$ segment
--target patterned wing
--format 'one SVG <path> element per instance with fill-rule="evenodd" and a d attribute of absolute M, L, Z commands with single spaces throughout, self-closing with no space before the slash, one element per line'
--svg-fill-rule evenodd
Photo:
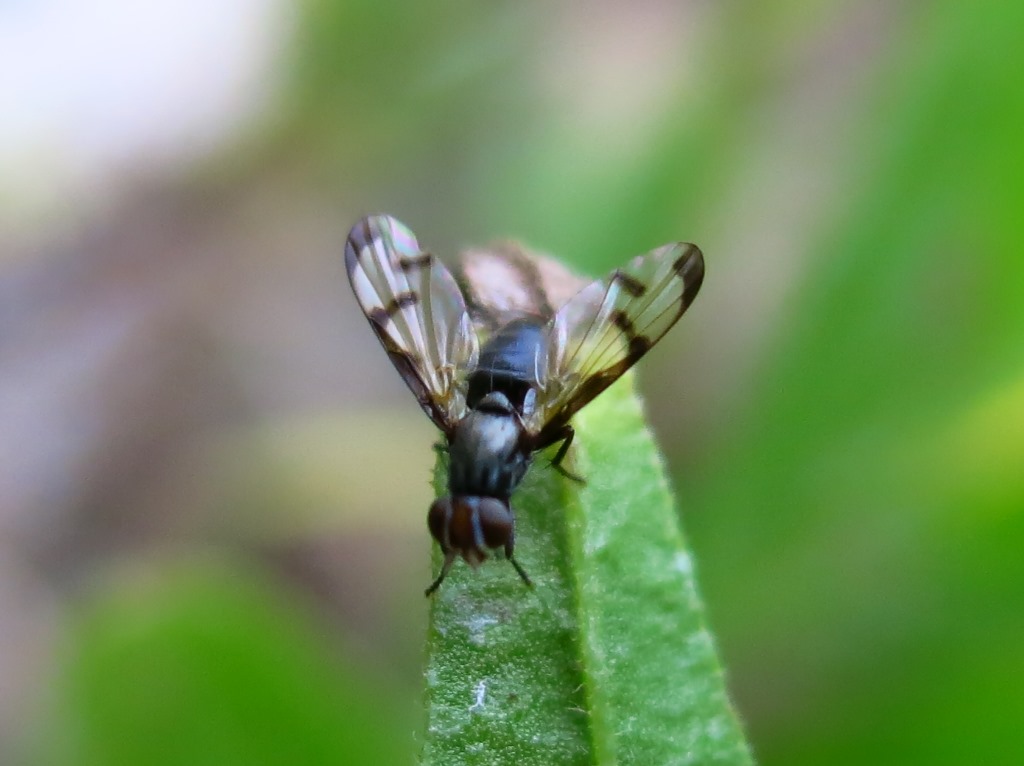
<path fill-rule="evenodd" d="M 543 383 L 538 399 L 538 409 L 529 423 L 539 449 L 562 438 L 563 429 L 575 413 L 596 397 L 638 361 L 679 319 L 695 298 L 704 277 L 703 256 L 698 247 L 687 242 L 663 246 L 633 259 L 629 264 L 611 273 L 607 279 L 590 284 L 561 308 L 547 325 L 548 351 L 540 377 Z"/>
<path fill-rule="evenodd" d="M 396 368 L 419 402 L 424 411 L 447 436 L 451 434 L 455 424 L 466 412 L 464 391 L 461 385 L 466 369 L 474 367 L 478 352 L 478 343 L 460 290 L 448 269 L 434 255 L 422 251 L 414 234 L 393 217 L 373 214 L 357 222 L 348 236 L 345 253 L 346 268 L 353 291 L 373 330 Z"/>

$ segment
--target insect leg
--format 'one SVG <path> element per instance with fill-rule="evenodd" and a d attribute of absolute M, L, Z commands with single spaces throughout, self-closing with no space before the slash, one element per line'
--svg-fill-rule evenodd
<path fill-rule="evenodd" d="M 585 480 L 581 477 L 569 471 L 562 466 L 562 462 L 567 453 L 575 435 L 574 429 L 567 423 L 554 441 L 563 440 L 555 456 L 551 462 L 551 466 L 567 478 L 580 484 L 586 484 Z"/>
<path fill-rule="evenodd" d="M 429 597 L 436 591 L 446 577 L 455 559 L 456 555 L 455 551 L 449 551 L 445 553 L 445 558 L 440 572 L 438 576 L 425 591 L 425 596 Z"/>
<path fill-rule="evenodd" d="M 513 566 L 523 581 L 528 587 L 532 587 L 533 583 L 523 568 L 514 558 L 513 554 L 515 541 L 514 528 L 509 535 L 508 539 L 505 544 L 504 549 L 506 558 Z"/>
<path fill-rule="evenodd" d="M 507 557 L 527 587 L 533 587 L 533 584 L 529 577 L 521 565 L 510 555 Z"/>

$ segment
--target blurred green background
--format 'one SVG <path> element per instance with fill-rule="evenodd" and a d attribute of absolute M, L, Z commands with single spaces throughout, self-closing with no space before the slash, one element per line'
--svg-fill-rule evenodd
<path fill-rule="evenodd" d="M 532 2 L 245 2 L 156 4 L 41 2 L 0 4 L 0 513 L 0 762 L 39 764 L 183 764 L 408 763 L 416 751 L 430 548 L 425 526 L 433 431 L 377 346 L 348 291 L 340 259 L 346 229 L 364 212 L 393 212 L 438 253 L 513 235 L 596 276 L 634 254 L 675 238 L 700 243 L 709 269 L 698 303 L 644 364 L 640 375 L 653 429 L 663 445 L 735 702 L 761 764 L 1024 764 L 1024 227 L 1024 4 L 990 0 L 972 3 Z"/>

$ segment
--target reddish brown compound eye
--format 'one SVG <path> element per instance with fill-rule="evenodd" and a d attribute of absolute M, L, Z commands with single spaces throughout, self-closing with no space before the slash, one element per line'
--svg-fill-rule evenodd
<path fill-rule="evenodd" d="M 452 501 L 450 497 L 437 498 L 428 511 L 428 527 L 432 536 L 438 543 L 444 553 L 450 550 L 447 531 L 453 514 Z"/>
<path fill-rule="evenodd" d="M 483 535 L 483 540 L 487 548 L 496 548 L 505 546 L 513 533 L 514 527 L 514 519 L 510 509 L 506 503 L 497 499 L 484 497 L 479 499 L 478 513 L 479 527 Z"/>

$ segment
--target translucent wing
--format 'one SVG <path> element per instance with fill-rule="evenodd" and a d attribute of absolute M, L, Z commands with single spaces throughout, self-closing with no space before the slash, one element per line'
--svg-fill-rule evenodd
<path fill-rule="evenodd" d="M 539 375 L 542 384 L 537 407 L 530 424 L 539 449 L 560 439 L 563 428 L 574 414 L 603 391 L 639 360 L 672 327 L 692 302 L 702 282 L 704 273 L 703 255 L 697 246 L 686 243 L 677 243 L 663 246 L 633 259 L 629 264 L 611 273 L 607 279 L 590 284 L 558 310 L 547 326 L 547 356 Z"/>
<path fill-rule="evenodd" d="M 466 369 L 474 367 L 478 352 L 478 343 L 460 290 L 447 268 L 431 254 L 422 251 L 414 234 L 394 218 L 384 215 L 363 217 L 349 232 L 345 253 L 346 268 L 354 294 L 369 322 L 392 362 L 427 414 L 441 430 L 450 435 L 456 422 L 466 413 L 464 390 L 459 384 Z"/>

